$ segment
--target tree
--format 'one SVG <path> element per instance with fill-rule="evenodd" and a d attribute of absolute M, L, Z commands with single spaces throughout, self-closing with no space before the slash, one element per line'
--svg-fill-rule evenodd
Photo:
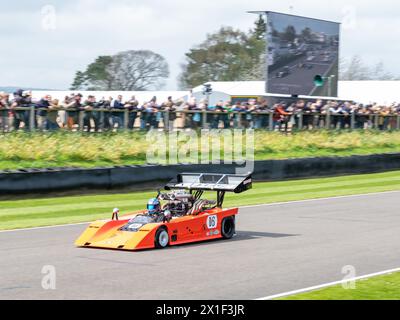
<path fill-rule="evenodd" d="M 86 77 L 84 72 L 78 71 L 77 71 L 75 75 L 74 81 L 73 82 L 70 88 L 70 90 L 78 90 L 82 89 L 85 85 L 86 81 Z"/>
<path fill-rule="evenodd" d="M 186 62 L 182 67 L 183 71 L 180 77 L 180 85 L 183 87 L 194 87 L 209 81 L 232 81 L 239 80 L 244 70 L 249 70 L 251 63 L 251 59 L 247 47 L 248 38 L 244 32 L 227 27 L 222 27 L 217 33 L 207 35 L 207 39 L 199 45 L 191 49 L 186 55 Z"/>
<path fill-rule="evenodd" d="M 88 90 L 112 90 L 112 80 L 111 75 L 107 72 L 107 68 L 110 66 L 113 60 L 113 56 L 101 56 L 96 59 L 96 61 L 88 66 L 85 75 L 87 79 L 88 85 L 89 86 Z"/>
<path fill-rule="evenodd" d="M 111 64 L 113 58 L 110 56 L 99 56 L 93 63 L 89 64 L 85 72 L 79 71 L 76 73 L 75 78 L 71 86 L 71 90 L 111 90 L 111 78 L 107 71 L 107 67 Z"/>
<path fill-rule="evenodd" d="M 140 91 L 155 89 L 159 89 L 163 84 L 163 80 L 169 76 L 169 69 L 168 64 L 162 56 L 151 51 L 145 50 L 136 51 L 132 50 L 119 53 L 113 56 L 99 56 L 93 63 L 89 64 L 84 72 L 80 71 L 76 73 L 74 81 L 70 90 L 117 90 Z"/>
<path fill-rule="evenodd" d="M 133 50 L 122 52 L 113 57 L 112 62 L 107 68 L 107 72 L 111 76 L 112 82 L 112 90 L 141 91 L 152 89 L 156 90 L 161 88 L 164 84 L 164 80 L 169 77 L 169 67 L 164 57 L 149 50 L 144 50 L 136 51 Z"/>
<path fill-rule="evenodd" d="M 397 80 L 397 77 L 395 76 L 391 73 L 385 70 L 385 68 L 383 62 L 379 62 L 373 67 L 372 72 L 372 76 L 373 80 L 383 80 L 381 81 L 390 80 Z"/>
<path fill-rule="evenodd" d="M 375 65 L 371 67 L 365 64 L 361 57 L 355 54 L 349 61 L 341 59 L 340 64 L 340 80 L 350 81 L 365 80 L 395 80 L 399 78 L 389 72 L 385 70 L 384 65 L 381 61 Z"/>
<path fill-rule="evenodd" d="M 256 20 L 254 29 L 250 30 L 250 33 L 248 41 L 248 48 L 251 59 L 252 66 L 250 70 L 246 70 L 242 76 L 242 80 L 251 81 L 260 81 L 266 79 L 267 48 L 266 35 L 266 24 L 262 14 L 258 16 L 260 17 Z"/>
<path fill-rule="evenodd" d="M 351 81 L 356 80 L 369 80 L 369 71 L 368 67 L 364 64 L 360 56 L 356 55 L 351 58 L 350 62 L 342 61 L 342 67 L 341 76 L 342 80 L 347 80 Z"/>
<path fill-rule="evenodd" d="M 265 36 L 266 28 L 263 16 L 259 16 L 254 28 L 247 33 L 228 27 L 223 27 L 215 33 L 208 35 L 205 41 L 189 50 L 185 55 L 185 62 L 182 66 L 182 72 L 179 78 L 179 86 L 183 89 L 192 88 L 210 81 L 226 81 L 261 80 L 265 78 L 266 45 Z"/>
<path fill-rule="evenodd" d="M 257 40 L 265 41 L 266 31 L 267 26 L 264 17 L 264 15 L 260 14 L 255 22 L 255 27 L 252 33 Z"/>

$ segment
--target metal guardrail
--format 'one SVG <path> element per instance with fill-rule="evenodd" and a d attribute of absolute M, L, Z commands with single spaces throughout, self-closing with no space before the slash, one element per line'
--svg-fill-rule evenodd
<path fill-rule="evenodd" d="M 192 128 L 201 129 L 236 128 L 240 129 L 249 128 L 262 129 L 271 131 L 284 130 L 325 129 L 329 130 L 340 129 L 368 129 L 391 130 L 400 130 L 400 114 L 383 115 L 379 114 L 366 114 L 354 113 L 350 114 L 314 113 L 297 112 L 277 121 L 273 111 L 249 112 L 243 112 L 233 111 L 225 112 L 186 110 L 167 111 L 163 110 L 153 113 L 145 112 L 140 110 L 97 108 L 90 110 L 82 110 L 63 108 L 55 110 L 42 109 L 33 106 L 9 109 L 0 108 L 0 131 L 6 132 L 21 129 L 13 127 L 15 120 L 9 115 L 4 115 L 4 112 L 8 113 L 12 112 L 25 111 L 23 118 L 18 120 L 24 123 L 25 130 L 34 131 L 38 129 L 37 116 L 38 111 L 76 112 L 74 124 L 76 131 L 92 131 L 93 127 L 84 126 L 86 121 L 98 122 L 94 124 L 98 130 L 115 129 L 148 129 L 152 127 L 167 130 Z M 115 120 L 115 116 L 120 119 L 118 128 L 113 127 L 109 120 Z"/>

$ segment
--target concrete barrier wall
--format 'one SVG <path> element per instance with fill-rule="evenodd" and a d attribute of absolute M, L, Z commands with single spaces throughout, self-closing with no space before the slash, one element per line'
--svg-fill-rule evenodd
<path fill-rule="evenodd" d="M 85 193 L 85 190 L 118 190 L 126 188 L 134 190 L 152 189 L 160 186 L 182 172 L 235 173 L 236 165 L 192 165 L 148 166 L 130 166 L 88 169 L 55 169 L 7 171 L 0 171 L 0 195 L 17 195 L 59 192 Z M 256 181 L 272 181 L 303 178 L 333 176 L 351 174 L 370 173 L 400 170 L 400 153 L 386 154 L 362 156 L 314 158 L 260 161 L 256 161 L 253 176 Z"/>
<path fill-rule="evenodd" d="M 257 180 L 280 180 L 319 177 L 343 175 L 355 174 L 374 173 L 396 170 L 400 170 L 400 153 L 384 154 L 361 156 L 339 157 L 325 157 L 317 158 L 295 159 L 268 161 L 258 161 L 255 166 L 254 177 Z"/>

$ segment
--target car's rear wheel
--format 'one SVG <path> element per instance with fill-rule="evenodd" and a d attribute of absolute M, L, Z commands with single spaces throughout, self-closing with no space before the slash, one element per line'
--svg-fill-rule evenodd
<path fill-rule="evenodd" d="M 165 228 L 161 228 L 157 230 L 155 238 L 155 244 L 156 248 L 162 249 L 168 247 L 169 243 L 169 237 L 168 232 Z"/>
<path fill-rule="evenodd" d="M 221 233 L 224 239 L 231 239 L 235 234 L 235 218 L 233 217 L 228 217 L 224 219 L 223 219 L 221 227 Z"/>

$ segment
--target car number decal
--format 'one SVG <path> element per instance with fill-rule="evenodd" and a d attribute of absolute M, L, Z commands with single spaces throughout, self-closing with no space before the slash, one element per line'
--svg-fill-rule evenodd
<path fill-rule="evenodd" d="M 217 228 L 218 224 L 218 219 L 216 215 L 212 215 L 207 217 L 207 225 L 208 229 L 213 229 Z"/>

